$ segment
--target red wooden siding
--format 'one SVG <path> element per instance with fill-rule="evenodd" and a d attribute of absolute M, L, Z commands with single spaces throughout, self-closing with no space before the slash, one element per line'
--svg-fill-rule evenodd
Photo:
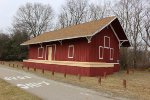
<path fill-rule="evenodd" d="M 37 59 L 38 53 L 38 46 L 36 45 L 31 45 L 29 46 L 28 59 Z"/>
<path fill-rule="evenodd" d="M 66 40 L 62 41 L 62 44 L 58 43 L 56 45 L 56 49 L 55 60 L 62 61 L 81 61 L 85 62 L 88 61 L 89 57 L 89 51 L 88 47 L 89 49 L 89 44 L 88 44 L 86 39 L 84 38 L 79 38 L 81 39 Z M 69 45 L 73 45 L 74 47 L 74 53 L 73 58 L 68 58 L 68 51 Z"/>
<path fill-rule="evenodd" d="M 107 62 L 116 63 L 117 61 L 118 59 L 119 61 L 119 43 L 116 37 L 110 27 L 106 27 L 106 28 L 101 31 L 101 32 L 93 36 L 92 41 L 90 44 L 91 45 L 90 52 L 90 57 L 89 61 L 92 62 Z M 104 38 L 105 36 L 110 37 L 110 46 L 109 48 L 105 48 L 104 46 Z M 103 59 L 99 59 L 99 46 L 100 46 L 104 47 L 104 53 L 103 51 L 104 55 L 103 53 Z M 113 60 L 110 60 L 110 48 L 113 48 L 114 49 Z M 107 45 L 108 47 L 109 42 L 108 44 L 109 39 L 107 38 L 106 46 Z"/>

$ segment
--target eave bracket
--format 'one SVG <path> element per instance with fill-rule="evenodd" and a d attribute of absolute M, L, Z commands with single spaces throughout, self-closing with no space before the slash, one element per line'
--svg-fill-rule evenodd
<path fill-rule="evenodd" d="M 43 47 L 41 42 L 40 44 L 39 42 L 39 44 L 41 47 L 42 48 Z"/>
<path fill-rule="evenodd" d="M 123 43 L 129 41 L 127 40 L 120 40 L 120 46 L 118 47 L 121 47 Z"/>
<path fill-rule="evenodd" d="M 88 36 L 85 38 L 89 41 L 87 42 L 90 43 L 92 38 L 92 36 Z"/>
<path fill-rule="evenodd" d="M 62 40 L 59 40 L 59 42 L 62 46 Z"/>

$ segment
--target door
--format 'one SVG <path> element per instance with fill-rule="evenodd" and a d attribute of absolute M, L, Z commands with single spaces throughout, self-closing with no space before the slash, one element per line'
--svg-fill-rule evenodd
<path fill-rule="evenodd" d="M 52 47 L 48 47 L 48 60 L 51 61 L 52 59 Z"/>

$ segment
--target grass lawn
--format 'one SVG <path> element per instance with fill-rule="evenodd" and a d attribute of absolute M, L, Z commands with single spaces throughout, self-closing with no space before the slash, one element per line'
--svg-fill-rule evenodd
<path fill-rule="evenodd" d="M 79 80 L 78 76 L 72 75 L 66 75 L 66 79 L 64 76 L 64 74 L 59 73 L 55 73 L 54 76 L 52 75 L 50 71 L 45 71 L 43 75 L 42 72 L 42 70 L 36 70 L 36 72 L 32 69 L 31 69 L 28 71 L 27 68 L 24 68 L 24 72 L 25 71 L 32 73 L 36 74 L 43 77 L 54 80 L 71 84 L 78 86 L 87 88 L 92 89 L 99 92 L 104 93 L 106 93 L 110 95 L 110 96 L 117 97 L 124 97 L 135 100 L 150 100 L 150 72 L 148 71 L 138 71 L 130 72 L 128 76 L 125 71 L 121 71 L 116 73 L 112 75 L 108 75 L 105 79 L 104 76 L 101 80 L 101 86 L 98 82 L 98 77 L 81 77 L 81 80 Z M 18 70 L 22 70 L 21 65 L 22 67 L 22 63 L 19 62 L 5 62 L 5 65 L 9 65 L 11 63 L 11 67 L 13 63 L 15 64 L 15 69 Z M 125 89 L 123 86 L 123 80 L 124 78 L 127 82 L 127 86 Z M 18 65 L 21 67 L 16 67 Z"/>
<path fill-rule="evenodd" d="M 12 85 L 8 83 L 3 80 L 0 79 L 0 100 L 41 100 L 41 99 L 35 96 L 28 93 L 27 93 L 19 88 L 15 86 L 12 86 Z"/>

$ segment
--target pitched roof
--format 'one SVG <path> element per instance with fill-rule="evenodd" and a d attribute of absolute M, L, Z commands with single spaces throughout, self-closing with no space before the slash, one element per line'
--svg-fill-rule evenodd
<path fill-rule="evenodd" d="M 98 32 L 99 32 L 107 26 L 113 21 L 116 19 L 118 19 L 114 16 L 110 17 L 108 17 L 98 20 L 85 23 L 71 26 L 57 30 L 48 32 L 46 32 L 36 37 L 21 44 L 22 45 L 38 44 L 39 43 L 48 42 L 61 40 L 70 39 L 82 37 L 92 36 Z"/>

